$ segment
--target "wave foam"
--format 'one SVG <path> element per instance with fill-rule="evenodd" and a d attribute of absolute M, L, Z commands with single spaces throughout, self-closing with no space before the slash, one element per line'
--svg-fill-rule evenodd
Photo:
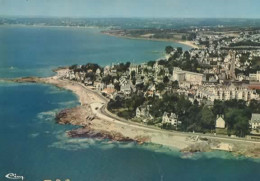
<path fill-rule="evenodd" d="M 58 109 L 54 109 L 54 110 L 44 112 L 38 113 L 37 118 L 41 120 L 43 120 L 52 121 L 55 117 L 55 116 L 58 111 Z"/>

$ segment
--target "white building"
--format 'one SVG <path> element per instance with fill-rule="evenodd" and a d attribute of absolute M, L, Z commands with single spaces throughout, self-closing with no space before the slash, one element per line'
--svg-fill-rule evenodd
<path fill-rule="evenodd" d="M 217 115 L 216 124 L 216 126 L 214 127 L 224 129 L 225 128 L 225 124 L 224 115 Z"/>
<path fill-rule="evenodd" d="M 147 118 L 152 119 L 153 118 L 149 112 L 151 105 L 146 105 L 148 106 L 140 106 L 136 108 L 136 117 L 139 118 Z"/>
<path fill-rule="evenodd" d="M 105 89 L 106 87 L 107 86 L 103 83 L 98 82 L 98 83 L 95 84 L 96 90 L 101 91 Z"/>
<path fill-rule="evenodd" d="M 227 86 L 222 86 L 208 85 L 204 85 L 206 86 L 201 86 L 197 91 L 196 95 L 200 97 L 201 98 L 207 98 L 207 99 L 212 101 L 217 100 L 228 100 L 235 99 L 240 100 L 249 101 L 253 99 L 258 99 L 259 97 L 255 90 L 250 89 L 244 86 L 237 86 L 233 85 Z"/>
<path fill-rule="evenodd" d="M 110 73 L 110 66 L 105 66 L 104 69 L 103 73 L 104 71 L 104 75 L 109 75 Z"/>
<path fill-rule="evenodd" d="M 179 122 L 178 122 L 178 118 L 176 114 L 174 113 L 170 113 L 164 112 L 163 116 L 162 117 L 162 124 L 170 124 L 177 127 L 178 123 L 181 123 Z"/>
<path fill-rule="evenodd" d="M 177 67 L 174 67 L 173 71 L 172 80 L 175 81 L 181 82 L 184 81 L 189 82 L 193 85 L 201 85 L 203 80 L 203 74 L 192 72 L 187 71 L 183 71 L 183 70 Z"/>
<path fill-rule="evenodd" d="M 134 64 L 131 64 L 129 67 L 129 74 L 130 76 L 132 71 L 133 72 L 134 71 L 137 75 L 139 71 L 139 66 Z"/>
<path fill-rule="evenodd" d="M 251 129 L 259 129 L 260 127 L 260 114 L 254 113 L 253 113 L 250 121 L 249 122 L 249 123 L 251 127 Z"/>
<path fill-rule="evenodd" d="M 70 80 L 74 80 L 76 78 L 74 72 L 75 71 L 71 71 L 71 70 L 67 72 L 65 77 Z"/>
<path fill-rule="evenodd" d="M 96 71 L 96 75 L 100 75 L 101 74 L 101 70 L 98 68 Z"/>

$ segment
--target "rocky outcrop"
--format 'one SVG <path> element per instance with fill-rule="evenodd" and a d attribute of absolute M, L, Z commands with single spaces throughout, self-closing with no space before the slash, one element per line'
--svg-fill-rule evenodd
<path fill-rule="evenodd" d="M 74 107 L 76 108 L 66 109 L 61 111 L 57 114 L 56 115 L 56 122 L 59 124 L 70 124 L 74 125 L 85 126 L 89 125 L 92 120 L 96 118 L 97 117 L 93 114 L 89 105 L 81 105 L 83 106 Z"/>
<path fill-rule="evenodd" d="M 75 138 L 76 137 L 94 138 L 99 139 L 107 139 L 115 141 L 128 142 L 136 142 L 140 143 L 141 141 L 142 140 L 138 140 L 132 139 L 128 137 L 123 136 L 121 133 L 115 132 L 110 132 L 102 130 L 96 130 L 92 129 L 89 127 L 83 127 L 85 128 L 81 128 L 74 130 L 72 130 L 67 132 L 68 136 Z"/>
<path fill-rule="evenodd" d="M 59 124 L 69 124 L 81 126 L 83 127 L 75 130 L 68 131 L 67 134 L 68 136 L 73 138 L 78 137 L 90 138 L 101 139 L 106 139 L 115 141 L 128 142 L 136 142 L 140 144 L 146 142 L 150 139 L 147 137 L 138 136 L 132 139 L 132 138 L 127 137 L 120 133 L 119 132 L 102 130 L 96 129 L 91 128 L 92 122 L 92 120 L 96 118 L 97 117 L 93 114 L 89 105 L 83 105 L 77 107 L 60 111 L 56 116 L 56 122 Z"/>
<path fill-rule="evenodd" d="M 206 142 L 201 142 L 193 144 L 181 150 L 183 152 L 192 152 L 190 153 L 199 152 L 206 152 L 211 151 L 211 148 L 208 142 L 204 141 Z"/>
<path fill-rule="evenodd" d="M 30 83 L 43 83 L 44 82 L 44 78 L 34 77 L 21 77 L 23 78 L 19 78 L 11 80 L 11 81 L 19 83 L 29 82 Z"/>

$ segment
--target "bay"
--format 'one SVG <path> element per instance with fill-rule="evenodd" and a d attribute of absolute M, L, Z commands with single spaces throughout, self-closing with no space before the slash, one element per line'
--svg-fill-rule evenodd
<path fill-rule="evenodd" d="M 111 181 L 161 181 L 182 180 L 186 181 L 195 180 L 233 180 L 237 181 L 250 180 L 259 180 L 260 173 L 259 160 L 240 157 L 235 157 L 228 153 L 223 152 L 201 153 L 190 155 L 184 155 L 175 150 L 153 144 L 137 145 L 133 143 L 111 143 L 105 140 L 81 139 L 71 139 L 66 136 L 66 131 L 76 127 L 59 125 L 55 124 L 55 114 L 61 109 L 73 107 L 79 104 L 76 96 L 71 92 L 48 85 L 38 84 L 20 84 L 4 82 L 0 82 L 0 180 L 7 180 L 4 176 L 8 173 L 13 173 L 24 176 L 27 181 L 41 181 L 45 179 L 57 180 L 56 179 L 76 181 L 98 181 L 102 180 Z M 136 64 L 145 60 L 153 60 L 162 56 L 164 48 L 170 42 L 160 42 L 122 39 L 101 34 L 95 29 L 32 27 L 12 27 L 0 27 L 0 78 L 7 78 L 25 76 L 47 76 L 52 75 L 51 69 L 58 66 L 69 65 L 76 63 L 81 64 L 92 62 L 107 65 L 117 61 L 130 61 L 135 60 Z M 182 45 L 171 43 L 174 47 Z"/>
<path fill-rule="evenodd" d="M 183 47 L 184 51 L 190 48 L 179 43 L 125 39 L 114 37 L 102 34 L 99 29 L 83 28 L 48 27 L 34 27 L 12 26 L 0 26 L 0 77 L 5 78 L 27 76 L 49 76 L 53 74 L 51 69 L 61 66 L 68 66 L 74 64 L 85 64 L 90 62 L 105 66 L 114 63 L 124 62 L 141 63 L 145 61 L 154 60 L 163 56 L 164 49 L 167 45 L 171 45 L 174 47 Z"/>

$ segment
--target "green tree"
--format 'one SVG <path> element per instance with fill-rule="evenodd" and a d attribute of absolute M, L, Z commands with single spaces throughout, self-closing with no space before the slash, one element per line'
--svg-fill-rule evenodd
<path fill-rule="evenodd" d="M 201 119 L 202 127 L 205 129 L 212 130 L 214 128 L 215 122 L 215 117 L 211 109 L 207 107 L 204 107 L 202 110 L 201 115 L 202 113 Z"/>
<path fill-rule="evenodd" d="M 82 70 L 86 72 L 86 71 L 91 70 L 94 72 L 96 72 L 97 69 L 101 67 L 97 64 L 91 63 L 87 63 L 87 64 L 82 66 Z"/>
<path fill-rule="evenodd" d="M 163 80 L 164 84 L 168 84 L 170 80 L 169 80 L 168 76 L 164 76 Z"/>
<path fill-rule="evenodd" d="M 120 91 L 120 86 L 119 82 L 115 83 L 114 84 L 114 88 L 118 91 Z"/>
<path fill-rule="evenodd" d="M 131 79 L 134 79 L 136 75 L 136 72 L 135 71 L 131 71 Z"/>
<path fill-rule="evenodd" d="M 73 70 L 77 69 L 78 65 L 76 64 L 72 65 L 68 68 L 71 70 Z"/>
<path fill-rule="evenodd" d="M 252 113 L 260 113 L 260 101 L 255 100 L 251 100 L 249 106 L 250 109 Z"/>
<path fill-rule="evenodd" d="M 151 61 L 147 62 L 147 65 L 151 67 L 153 67 L 153 65 L 154 65 L 156 61 Z"/>
<path fill-rule="evenodd" d="M 180 54 L 182 54 L 182 47 L 177 47 L 177 52 Z"/>
<path fill-rule="evenodd" d="M 160 92 L 164 90 L 165 88 L 165 84 L 163 83 L 158 83 L 156 86 L 156 90 L 159 90 Z"/>
<path fill-rule="evenodd" d="M 184 57 L 186 60 L 190 60 L 190 53 L 187 51 L 184 52 Z"/>
<path fill-rule="evenodd" d="M 172 88 L 176 89 L 180 87 L 179 86 L 177 79 L 176 81 L 173 81 L 172 84 Z"/>
<path fill-rule="evenodd" d="M 169 54 L 174 50 L 172 46 L 166 46 L 165 51 L 166 54 Z"/>
<path fill-rule="evenodd" d="M 95 74 L 93 72 L 89 72 L 85 74 L 87 75 L 84 77 L 89 78 L 91 79 L 89 80 L 95 81 Z"/>
<path fill-rule="evenodd" d="M 245 136 L 249 131 L 249 125 L 248 121 L 250 118 L 250 117 L 247 112 L 247 111 L 241 109 L 233 108 L 229 108 L 225 110 L 225 119 L 227 126 L 228 130 L 230 131 L 234 131 L 237 136 Z"/>
<path fill-rule="evenodd" d="M 112 81 L 112 76 L 110 75 L 108 75 L 104 77 L 103 76 L 102 81 L 103 83 L 108 84 Z"/>
<path fill-rule="evenodd" d="M 246 116 L 242 116 L 240 117 L 236 117 L 236 123 L 234 125 L 235 134 L 238 136 L 243 137 L 247 134 L 249 133 L 249 127 L 248 118 Z"/>
<path fill-rule="evenodd" d="M 224 102 L 218 100 L 214 100 L 213 112 L 215 115 L 224 114 L 225 106 Z"/>

